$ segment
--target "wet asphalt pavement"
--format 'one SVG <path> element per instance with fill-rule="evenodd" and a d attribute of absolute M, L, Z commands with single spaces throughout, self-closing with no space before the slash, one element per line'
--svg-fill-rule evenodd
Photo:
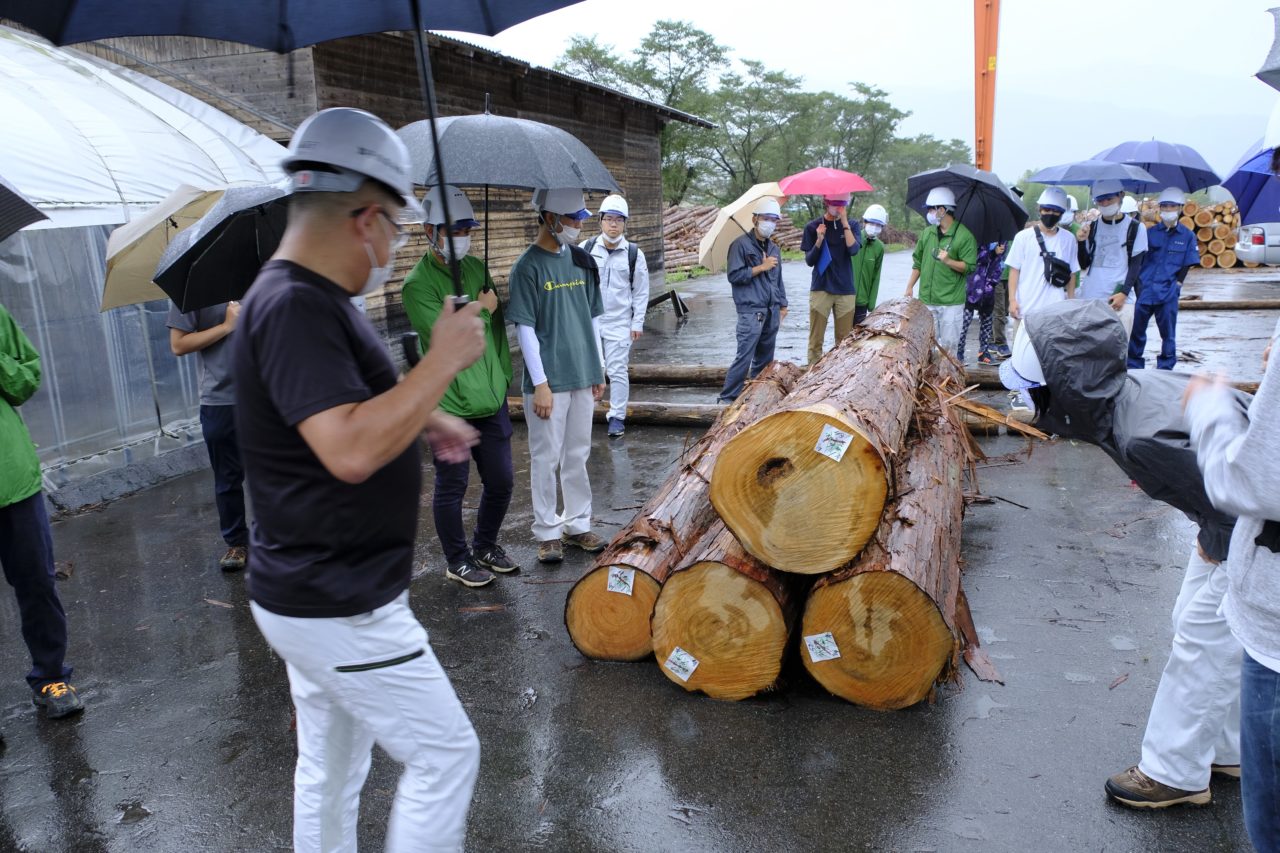
<path fill-rule="evenodd" d="M 960 689 L 942 689 L 935 704 L 882 715 L 835 700 L 794 670 L 782 691 L 736 705 L 682 692 L 650 663 L 599 665 L 576 654 L 562 626 L 564 594 L 590 559 L 572 551 L 561 568 L 536 567 L 529 530 L 527 448 L 523 426 L 516 425 L 517 493 L 506 525 L 508 550 L 528 569 L 476 591 L 445 581 L 425 494 L 417 555 L 434 569 L 412 587 L 412 602 L 481 737 L 483 767 L 470 814 L 468 849 L 572 851 L 1247 851 L 1237 783 L 1215 781 L 1211 807 L 1133 813 L 1104 801 L 1104 777 L 1137 762 L 1145 717 L 1170 644 L 1169 615 L 1191 545 L 1193 527 L 1177 513 L 1142 496 L 1100 451 L 1068 442 L 1034 445 L 1008 437 L 983 439 L 982 490 L 1000 500 L 968 508 L 964 528 L 965 582 L 981 637 L 1007 684 L 982 683 L 965 670 Z M 35 713 L 21 678 L 27 667 L 12 597 L 0 595 L 0 649 L 10 669 L 0 693 L 0 728 L 8 743 L 0 762 L 0 851 L 269 851 L 289 849 L 293 739 L 286 674 L 251 622 L 242 576 L 221 574 L 210 474 L 206 470 L 54 525 L 57 558 L 72 571 L 61 587 L 72 628 L 70 660 L 89 710 L 77 720 L 49 722 Z M 691 435 L 682 430 L 634 426 L 613 442 L 598 429 L 590 463 L 599 533 L 614 533 L 660 482 Z M 679 285 L 695 311 L 684 324 L 656 309 L 634 360 L 725 364 L 733 351 L 731 308 L 722 276 Z M 1257 356 L 1276 315 L 1184 313 L 1179 348 L 1202 354 L 1206 366 L 1256 380 Z M 365 789 L 361 817 L 361 849 L 379 850 L 399 768 L 379 752 Z M 1280 274 L 1196 274 L 1186 289 L 1213 298 L 1257 297 L 1280 291 Z M 804 360 L 806 269 L 791 262 L 785 273 L 798 310 L 784 324 L 778 357 Z M 711 399 L 716 391 L 636 388 L 632 399 Z M 897 296 L 910 258 L 890 255 L 881 292 Z"/>

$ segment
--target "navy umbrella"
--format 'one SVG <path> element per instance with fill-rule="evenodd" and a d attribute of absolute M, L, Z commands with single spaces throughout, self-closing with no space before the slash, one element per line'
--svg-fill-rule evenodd
<path fill-rule="evenodd" d="M 1136 193 L 1157 192 L 1168 187 L 1176 187 L 1187 192 L 1192 192 L 1219 184 L 1222 180 L 1198 152 L 1189 146 L 1155 140 L 1143 141 L 1128 141 L 1098 153 L 1092 159 L 1132 164 L 1141 167 L 1153 175 L 1155 180 L 1132 188 Z"/>
<path fill-rule="evenodd" d="M 1127 189 L 1136 190 L 1137 186 L 1156 181 L 1155 177 L 1140 167 L 1134 165 L 1103 160 L 1086 160 L 1044 168 L 1030 176 L 1027 181 L 1049 185 L 1086 186 L 1091 187 L 1099 181 L 1119 181 Z"/>
<path fill-rule="evenodd" d="M 1010 240 L 1022 229 L 1029 216 L 1021 201 L 994 173 L 977 169 L 969 164 L 954 164 L 943 168 L 931 170 L 911 176 L 908 180 L 906 204 L 918 212 L 924 212 L 929 191 L 938 187 L 950 188 L 956 196 L 956 218 L 973 233 L 979 245 Z"/>
<path fill-rule="evenodd" d="M 1261 222 L 1280 222 L 1280 179 L 1275 176 L 1271 169 L 1274 150 L 1259 140 L 1232 170 L 1229 176 L 1222 184 L 1223 188 L 1229 191 L 1235 199 L 1243 225 Z"/>
<path fill-rule="evenodd" d="M 0 242 L 25 227 L 39 221 L 47 219 L 47 216 L 30 203 L 19 191 L 0 177 Z"/>

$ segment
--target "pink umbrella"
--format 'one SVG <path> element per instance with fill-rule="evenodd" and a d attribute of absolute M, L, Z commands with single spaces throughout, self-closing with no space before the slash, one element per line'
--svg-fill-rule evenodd
<path fill-rule="evenodd" d="M 870 192 L 875 189 L 863 178 L 857 174 L 841 170 L 824 167 L 817 167 L 783 178 L 778 182 L 781 189 L 788 195 L 833 195 L 854 192 Z"/>

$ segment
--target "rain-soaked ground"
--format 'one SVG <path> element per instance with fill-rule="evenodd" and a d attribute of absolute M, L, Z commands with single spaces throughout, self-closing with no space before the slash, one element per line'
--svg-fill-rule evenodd
<path fill-rule="evenodd" d="M 1226 851 L 1247 849 L 1236 783 L 1215 781 L 1212 806 L 1153 814 L 1129 812 L 1103 800 L 1104 777 L 1136 762 L 1145 718 L 1170 642 L 1169 614 L 1190 547 L 1192 528 L 1180 515 L 1144 497 L 1098 450 L 1069 442 L 1037 444 L 1024 463 L 994 463 L 980 471 L 982 489 L 1001 500 L 968 509 L 964 531 L 967 590 L 985 646 L 1007 682 L 1003 687 L 964 674 L 962 690 L 945 689 L 936 703 L 886 715 L 847 705 L 794 673 L 784 689 L 758 700 L 729 704 L 686 693 L 662 676 L 654 663 L 597 664 L 578 656 L 561 622 L 565 593 L 588 560 L 575 552 L 558 569 L 535 566 L 530 535 L 525 432 L 516 426 L 517 493 L 507 525 L 507 547 L 528 569 L 472 591 L 444 580 L 424 494 L 418 555 L 436 570 L 413 585 L 412 600 L 482 739 L 482 769 L 470 815 L 468 849 L 489 851 Z M 55 547 L 72 576 L 61 585 L 72 626 L 71 658 L 89 710 L 77 720 L 50 723 L 33 712 L 21 677 L 26 667 L 12 598 L 0 595 L 0 652 L 11 665 L 0 698 L 0 727 L 9 745 L 0 760 L 0 851 L 272 851 L 289 849 L 293 738 L 285 673 L 252 624 L 241 576 L 221 574 L 214 564 L 219 548 L 209 473 L 204 471 L 55 524 Z M 600 533 L 615 532 L 661 480 L 689 436 L 684 430 L 632 426 L 620 441 L 597 433 L 590 465 Z M 681 284 L 695 311 L 684 324 L 656 310 L 635 355 L 637 361 L 725 363 L 733 350 L 731 308 L 722 276 Z M 1203 354 L 1203 366 L 1257 379 L 1257 355 L 1275 315 L 1185 313 L 1180 348 Z M 379 753 L 366 786 L 361 815 L 361 849 L 379 850 L 399 767 Z M 1186 290 L 1219 299 L 1264 296 L 1280 286 L 1275 274 L 1220 274 L 1193 278 Z M 787 263 L 788 285 L 800 310 L 785 323 L 778 356 L 804 359 L 806 269 Z M 910 261 L 901 253 L 887 258 L 883 293 L 897 295 Z M 1005 437 L 982 440 L 991 458 L 1028 448 L 1024 441 Z M 681 399 L 711 399 L 714 389 L 678 392 Z M 635 400 L 664 393 L 640 386 Z"/>

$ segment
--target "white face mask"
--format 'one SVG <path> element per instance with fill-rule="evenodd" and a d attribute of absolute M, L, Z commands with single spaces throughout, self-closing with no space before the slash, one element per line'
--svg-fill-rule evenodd
<path fill-rule="evenodd" d="M 1101 216 L 1109 218 L 1114 216 L 1120 212 L 1120 203 L 1114 203 L 1112 204 L 1104 205 L 1100 205 L 1098 209 Z"/>
<path fill-rule="evenodd" d="M 1161 210 L 1160 215 L 1161 219 L 1167 224 L 1174 224 L 1180 217 L 1180 212 L 1175 210 L 1171 211 L 1165 211 Z"/>
<path fill-rule="evenodd" d="M 762 219 L 757 222 L 757 230 L 761 237 L 768 238 L 774 233 L 776 226 L 776 222 L 766 219 Z"/>
<path fill-rule="evenodd" d="M 561 222 L 561 230 L 555 235 L 562 245 L 576 244 L 581 234 L 581 227 L 565 225 Z"/>
<path fill-rule="evenodd" d="M 467 255 L 469 251 L 471 243 L 471 235 L 463 236 L 454 235 L 452 240 L 454 255 L 459 260 Z M 439 235 L 440 241 L 439 250 L 446 262 L 451 261 L 449 250 L 449 241 L 446 235 L 442 233 Z"/>
<path fill-rule="evenodd" d="M 870 237 L 878 237 L 882 231 L 882 226 L 875 224 L 867 224 L 864 229 L 867 236 Z"/>
<path fill-rule="evenodd" d="M 926 218 L 929 225 L 934 226 L 938 226 L 940 223 L 940 219 L 935 211 L 931 210 L 927 212 Z"/>
<path fill-rule="evenodd" d="M 369 241 L 363 244 L 370 263 L 370 270 L 366 281 L 357 295 L 364 296 L 384 286 L 393 273 L 399 241 L 394 239 L 387 244 L 388 259 L 386 264 L 382 266 L 377 265 L 375 254 Z"/>

